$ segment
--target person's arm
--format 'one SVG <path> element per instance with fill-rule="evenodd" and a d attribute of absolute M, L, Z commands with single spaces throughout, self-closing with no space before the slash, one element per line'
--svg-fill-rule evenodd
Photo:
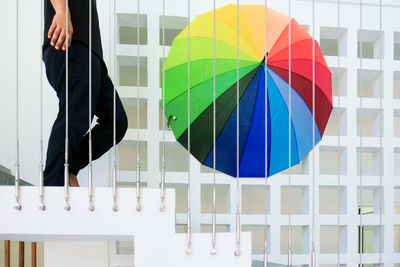
<path fill-rule="evenodd" d="M 50 0 L 51 3 L 55 11 L 55 16 L 54 14 L 53 20 L 48 32 L 48 37 L 50 40 L 50 44 L 58 50 L 62 47 L 62 50 L 66 50 L 66 43 L 67 45 L 66 36 L 66 0 Z M 72 45 L 71 44 L 73 29 L 69 9 L 68 11 L 68 46 Z"/>

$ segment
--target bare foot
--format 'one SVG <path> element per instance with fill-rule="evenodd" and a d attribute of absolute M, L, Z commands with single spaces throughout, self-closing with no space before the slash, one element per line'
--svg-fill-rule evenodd
<path fill-rule="evenodd" d="M 69 186 L 74 187 L 79 187 L 79 184 L 76 176 L 75 175 L 70 173 L 69 176 Z"/>

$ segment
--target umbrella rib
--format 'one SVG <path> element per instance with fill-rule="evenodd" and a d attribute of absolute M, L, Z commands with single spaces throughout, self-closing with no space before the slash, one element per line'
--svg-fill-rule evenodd
<path fill-rule="evenodd" d="M 279 89 L 277 89 L 278 94 L 281 98 L 284 103 L 285 103 L 284 107 L 288 112 L 289 114 L 289 110 L 287 106 L 286 107 L 286 103 L 285 99 L 280 92 Z M 297 138 L 295 134 L 294 126 L 293 121 L 293 117 L 291 117 L 291 125 L 293 128 L 293 132 L 295 136 L 296 142 L 297 147 L 299 147 L 299 145 L 297 141 Z M 274 83 L 276 88 L 278 88 L 278 86 L 276 84 L 273 77 L 271 77 L 272 82 Z M 297 150 L 298 157 L 300 160 L 300 156 Z M 291 87 L 291 90 L 295 91 L 293 87 Z M 290 167 L 292 167 L 295 165 L 290 165 Z M 316 121 L 312 122 L 315 123 L 315 122 Z M 304 101 L 303 98 L 302 100 Z M 297 93 L 296 91 L 295 93 Z M 296 164 L 298 164 L 297 162 Z"/>
<path fill-rule="evenodd" d="M 216 133 L 216 137 L 215 140 L 217 140 L 228 122 L 232 115 L 235 111 L 235 107 L 234 107 L 227 117 L 227 118 L 222 127 L 221 127 L 219 131 L 217 129 Z M 212 102 L 191 124 L 191 126 L 197 122 L 204 113 L 208 110 L 212 108 Z M 249 82 L 248 84 L 241 94 L 239 101 L 240 101 L 243 96 L 248 88 L 248 87 L 256 74 L 257 74 L 257 70 L 254 75 L 253 75 L 249 78 Z M 187 129 L 176 139 L 181 143 L 186 143 L 180 138 L 185 138 L 187 135 Z M 200 159 L 196 157 L 199 161 L 203 162 L 207 157 L 213 149 L 212 143 L 206 154 L 205 153 L 206 157 L 205 159 Z M 236 88 L 236 83 L 229 87 L 233 90 L 237 89 Z M 229 90 L 228 90 L 223 93 L 225 93 L 229 92 Z M 236 97 L 236 93 L 235 95 L 232 97 Z"/>
<path fill-rule="evenodd" d="M 323 94 L 327 99 L 330 102 L 332 102 L 325 93 L 322 89 L 321 86 L 317 85 L 316 86 Z M 310 79 L 303 75 L 297 72 L 292 71 L 292 74 L 295 74 L 300 76 L 310 81 Z M 289 72 L 289 71 L 281 67 L 280 67 L 273 65 L 272 66 L 272 67 L 277 68 L 284 71 Z M 292 86 L 293 89 L 297 92 L 295 88 Z M 273 70 L 270 68 L 269 68 L 269 69 Z"/>
<path fill-rule="evenodd" d="M 258 70 L 256 72 L 253 68 L 252 70 L 245 75 L 245 76 L 238 80 L 240 85 L 240 80 L 241 80 L 247 75 L 251 74 L 251 72 L 253 72 L 255 73 L 251 75 L 249 79 L 249 83 L 247 84 L 246 89 L 244 89 L 239 98 L 239 103 L 240 101 L 247 90 L 251 82 L 255 77 L 257 74 Z M 231 90 L 234 90 L 236 86 L 237 82 L 236 82 L 229 86 L 228 90 L 227 90 L 218 97 L 215 99 L 218 100 L 224 94 Z M 212 103 L 205 108 L 199 115 L 191 124 L 193 124 L 199 117 L 205 113 L 208 108 L 212 107 Z M 224 127 L 234 111 L 236 107 L 236 105 L 230 113 L 229 112 L 228 120 L 225 122 L 223 128 L 222 126 L 220 133 Z M 219 136 L 219 133 L 216 138 L 217 140 Z M 258 66 L 257 68 L 258 69 L 261 66 Z"/>
<path fill-rule="evenodd" d="M 199 41 L 205 40 L 210 41 L 210 38 L 203 36 L 197 36 L 195 37 L 191 37 L 191 42 L 195 42 L 192 40 Z M 249 53 L 242 50 L 239 52 L 242 54 L 244 54 L 250 58 L 254 59 L 254 61 L 260 61 L 256 54 L 256 56 L 249 54 Z M 235 49 L 237 48 L 231 45 L 232 44 L 227 43 L 222 40 L 216 40 L 216 43 L 220 43 L 230 47 L 231 48 Z M 180 40 L 185 41 L 185 39 L 189 39 L 187 37 L 183 37 L 176 40 Z M 233 54 L 231 58 L 228 59 L 232 59 L 236 60 L 235 54 L 234 56 Z M 167 68 L 168 69 L 175 66 L 179 65 L 181 64 L 177 64 Z M 195 62 L 197 59 L 195 60 L 191 59 L 191 62 Z M 203 59 L 210 59 L 210 55 L 209 57 Z M 220 59 L 217 55 L 216 58 L 216 59 Z M 174 47 L 170 48 L 172 49 L 176 48 Z M 193 46 L 194 46 L 194 44 L 190 45 Z M 204 52 L 202 55 L 204 56 Z M 193 54 L 191 57 L 193 58 Z"/>
<path fill-rule="evenodd" d="M 182 134 L 187 128 L 187 125 L 185 125 L 184 121 L 180 120 L 176 117 L 178 115 L 181 117 L 185 115 L 181 113 L 185 108 L 185 103 L 186 95 L 181 95 L 179 98 L 172 102 L 168 104 L 166 111 L 166 115 L 170 118 L 174 116 L 176 120 L 171 126 L 174 133 L 175 137 L 179 138 Z M 203 112 L 206 109 L 212 104 L 212 94 L 207 95 L 207 88 L 212 87 L 212 79 L 210 81 L 202 85 L 194 91 L 194 96 L 191 98 L 195 99 L 198 104 L 192 112 L 191 123 L 195 122 Z M 225 107 L 227 103 L 225 101 L 221 102 L 220 101 L 227 97 L 226 92 L 227 91 L 231 90 L 229 94 L 231 94 L 233 89 L 232 88 L 235 84 L 234 82 L 228 89 L 224 89 L 224 91 L 219 93 L 217 97 L 218 103 L 222 103 L 222 107 Z M 251 78 L 253 73 L 258 69 L 256 68 L 249 73 L 241 79 L 245 80 L 249 82 L 249 77 Z M 245 84 L 242 89 L 245 89 L 248 83 L 243 83 Z M 221 113 L 219 111 L 219 116 Z"/>
<path fill-rule="evenodd" d="M 241 41 L 245 43 L 257 57 L 258 54 L 257 51 L 256 52 L 255 47 L 248 42 L 247 43 L 247 39 L 243 35 L 239 33 L 239 35 L 241 39 Z M 224 24 L 229 28 L 236 32 L 237 29 L 235 29 L 230 25 L 223 20 L 220 19 L 217 21 L 219 25 L 222 24 Z M 179 36 L 179 35 L 175 38 L 178 39 L 183 39 L 188 37 L 186 36 Z M 192 36 L 189 38 L 196 37 L 205 37 L 203 36 L 194 36 L 196 35 Z M 204 16 L 210 19 L 212 19 L 212 17 L 210 17 Z M 187 27 L 183 30 L 185 31 Z M 211 37 L 210 39 L 212 39 Z M 217 39 L 218 41 L 218 38 Z"/>
<path fill-rule="evenodd" d="M 274 57 L 280 53 L 281 53 L 286 49 L 288 49 L 288 47 L 286 47 L 282 48 L 283 49 L 277 51 L 273 53 L 271 53 L 271 56 L 269 60 L 271 62 L 273 58 Z M 292 48 L 299 43 L 306 41 L 310 41 L 311 40 L 312 42 L 312 38 L 310 36 L 309 38 L 303 39 L 297 41 L 292 43 L 291 46 Z M 271 48 L 271 51 L 273 51 L 273 48 L 276 46 L 274 45 L 275 46 Z M 278 42 L 279 41 L 275 42 L 278 43 Z M 293 59 L 294 58 L 290 59 L 293 60 Z"/>
<path fill-rule="evenodd" d="M 301 101 L 303 101 L 304 105 L 308 108 L 307 109 L 311 114 L 311 116 L 313 116 L 313 112 L 310 109 L 307 104 L 297 91 L 293 88 L 293 83 L 291 87 L 291 88 L 294 92 L 293 93 L 297 94 Z M 320 128 L 315 119 L 313 119 L 313 123 L 315 126 L 316 127 L 315 130 L 318 131 L 318 132 L 322 139 L 322 136 L 323 132 L 321 132 Z M 279 95 L 285 103 L 287 103 L 286 102 L 279 89 L 277 89 L 277 91 Z M 271 77 L 272 82 L 275 84 L 276 88 L 278 88 L 278 87 L 275 82 L 273 77 Z M 293 119 L 293 117 L 291 117 L 291 121 L 293 125 L 293 129 L 294 128 Z M 296 141 L 298 147 L 299 147 L 299 143 Z M 299 158 L 300 160 L 300 154 L 298 153 Z M 278 77 L 280 77 L 279 75 L 275 73 Z M 287 107 L 285 104 L 285 108 L 287 109 Z M 282 79 L 287 83 L 283 78 L 280 79 Z M 312 135 L 315 136 L 315 134 Z M 271 71 L 273 71 L 272 69 Z"/>
<path fill-rule="evenodd" d="M 243 158 L 242 158 L 246 145 L 248 138 L 248 136 L 250 132 L 250 126 L 246 136 L 244 145 L 242 147 L 241 151 L 239 153 L 239 165 L 240 167 Z M 252 121 L 254 116 L 255 104 L 254 105 L 252 110 L 251 121 Z M 257 99 L 257 98 L 259 91 L 257 87 L 257 94 L 255 99 Z M 239 100 L 239 107 L 240 105 L 240 101 L 244 94 L 244 92 L 242 96 Z M 248 85 L 246 89 L 245 92 L 248 88 Z M 254 78 L 255 77 L 251 78 L 254 79 Z M 240 128 L 240 123 L 239 126 Z M 261 77 L 260 78 L 261 80 Z M 222 130 L 221 131 L 222 133 Z"/>
<path fill-rule="evenodd" d="M 249 132 L 248 130 L 247 135 L 245 139 L 245 142 L 240 152 L 239 159 L 239 166 L 241 165 L 243 158 L 243 154 L 245 150 L 246 145 L 248 140 L 248 137 L 250 133 L 251 128 L 250 130 L 249 128 Z M 253 120 L 254 114 L 254 110 L 253 108 L 252 118 Z M 258 92 L 257 93 L 258 95 Z M 293 127 L 294 129 L 294 126 Z"/>
<path fill-rule="evenodd" d="M 271 47 L 270 52 L 273 51 L 273 50 L 278 43 L 280 43 L 280 41 L 279 41 L 285 32 L 286 28 L 287 30 L 289 26 L 289 23 L 282 31 L 279 35 L 279 36 L 276 40 L 273 46 Z M 292 17 L 291 20 L 294 20 Z"/>
<path fill-rule="evenodd" d="M 240 68 L 245 68 L 254 64 L 260 64 L 261 60 L 253 60 L 255 61 L 247 60 L 242 60 L 239 62 L 246 63 L 254 63 Z M 175 68 L 180 67 L 187 64 L 187 61 L 176 65 L 174 65 L 168 68 L 164 68 L 166 69 L 162 72 L 172 70 Z M 197 63 L 200 61 L 210 61 L 213 59 L 207 58 L 200 58 L 202 59 L 191 60 L 191 63 Z M 218 60 L 231 60 L 236 62 L 236 59 L 234 58 L 220 57 L 222 58 L 218 58 Z M 227 72 L 223 72 L 223 73 L 216 75 L 217 76 Z M 232 69 L 231 71 L 236 70 L 237 69 Z M 230 71 L 226 71 L 229 72 L 231 72 Z"/>
<path fill-rule="evenodd" d="M 273 54 L 269 59 L 269 63 L 271 63 L 283 61 L 288 61 L 288 57 L 287 59 L 281 59 L 275 60 L 274 58 L 281 54 L 285 55 L 284 50 L 289 48 L 283 48 L 283 49 Z M 315 59 L 316 63 L 323 65 L 325 68 L 329 68 L 324 58 L 322 53 L 321 52 L 321 57 Z M 312 39 L 303 39 L 299 41 L 298 41 L 291 45 L 292 49 L 293 50 L 295 46 L 303 42 L 310 41 L 312 41 Z M 291 60 L 291 61 L 298 60 L 313 60 L 313 58 L 293 58 L 293 54 Z M 304 55 L 306 54 L 301 54 Z M 318 52 L 317 50 L 316 52 Z"/>
<path fill-rule="evenodd" d="M 260 52 L 260 48 L 261 47 L 259 47 L 255 36 L 256 36 L 256 34 L 253 29 L 253 27 L 250 27 L 251 32 L 253 33 L 254 43 L 256 43 L 257 45 L 257 50 L 259 50 L 257 54 L 263 55 L 264 56 L 265 54 L 266 53 L 261 50 Z M 249 20 L 247 15 L 246 12 L 241 11 L 242 15 L 242 20 L 244 16 L 245 17 L 248 23 L 251 24 L 250 20 Z M 263 48 L 261 48 L 261 49 L 265 49 Z M 240 8 L 239 9 L 240 11 Z"/>
<path fill-rule="evenodd" d="M 273 61 L 271 62 L 270 58 L 269 61 L 268 65 L 271 66 L 283 69 L 284 70 L 288 71 L 288 70 L 278 66 L 276 66 L 277 63 L 282 62 L 286 62 L 289 60 L 280 59 L 282 60 Z M 312 61 L 312 59 L 302 58 L 295 58 L 297 59 L 293 59 L 290 61 L 295 62 L 299 60 L 303 60 Z M 316 62 L 316 64 L 318 64 L 325 68 L 325 69 L 329 70 L 330 69 L 325 66 L 325 65 L 320 62 Z M 294 73 L 299 73 L 297 72 L 291 71 Z M 307 79 L 312 80 L 310 79 L 306 77 Z"/>
<path fill-rule="evenodd" d="M 329 113 L 326 118 L 327 119 L 324 119 L 320 117 L 318 117 L 322 119 L 322 123 L 318 118 L 317 121 L 321 123 L 318 124 L 317 122 L 318 130 L 320 133 L 322 138 L 322 135 L 324 131 L 331 111 L 329 111 Z M 327 99 L 325 92 L 324 94 L 320 86 L 316 85 L 316 88 L 318 88 L 318 91 L 321 91 L 324 98 L 319 98 L 319 103 L 325 99 L 332 107 L 332 104 L 328 97 Z M 308 109 L 311 113 L 312 114 L 311 109 L 312 111 L 312 106 L 310 106 L 307 103 L 301 95 L 303 95 L 296 91 L 292 84 L 292 89 L 299 95 L 301 99 L 305 102 Z M 321 115 L 321 111 L 319 114 L 322 116 L 326 116 L 325 115 Z M 301 76 L 300 74 L 294 73 L 297 75 Z M 308 80 L 310 80 L 303 76 L 301 77 L 303 77 Z M 280 77 L 276 72 L 273 73 L 277 74 Z M 269 70 L 273 71 L 272 69 Z M 309 104 L 311 105 L 313 103 Z M 285 71 L 287 71 L 286 69 Z"/>
<path fill-rule="evenodd" d="M 252 71 L 261 64 L 257 63 L 257 64 L 251 65 L 245 67 L 239 68 L 242 70 L 251 67 L 255 66 L 253 67 L 255 68 L 251 68 L 248 72 L 244 74 L 242 78 L 246 75 L 250 73 Z M 175 100 L 181 96 L 188 93 L 187 91 L 188 90 L 184 91 L 170 100 L 166 103 L 167 107 L 171 102 Z M 202 81 L 192 87 L 191 86 L 191 91 L 192 90 L 203 83 L 208 81 L 213 80 L 213 77 L 209 77 L 211 78 Z M 236 72 L 236 69 L 232 69 L 234 70 L 227 71 L 220 74 L 216 76 L 216 77 L 232 72 Z M 233 85 L 237 83 L 235 81 L 233 84 L 228 87 L 229 88 Z M 192 61 L 191 63 L 193 63 Z"/>
<path fill-rule="evenodd" d="M 240 36 L 242 40 L 241 45 L 243 41 L 249 46 L 256 55 L 258 55 L 257 50 L 258 50 L 257 47 L 255 47 L 248 42 L 247 41 L 248 39 L 243 36 L 238 29 L 234 29 L 234 28 L 223 20 L 219 19 L 218 22 L 226 24 L 229 27 L 236 31 L 239 36 Z M 250 22 L 245 15 L 245 12 L 241 11 L 240 6 L 240 4 L 237 11 L 239 13 L 240 13 L 239 15 L 242 20 L 244 15 L 245 16 L 248 23 L 250 24 Z M 256 42 L 256 41 L 253 34 L 253 36 L 254 40 L 252 40 L 255 44 Z M 237 28 L 238 28 L 239 25 L 237 25 Z"/>

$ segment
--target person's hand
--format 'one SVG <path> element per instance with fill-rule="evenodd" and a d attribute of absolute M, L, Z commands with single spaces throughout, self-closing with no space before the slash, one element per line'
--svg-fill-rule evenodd
<path fill-rule="evenodd" d="M 68 42 L 67 42 L 66 37 L 66 16 L 65 12 L 56 12 L 56 13 L 53 18 L 53 20 L 48 32 L 48 37 L 50 40 L 50 44 L 55 47 L 58 51 L 61 47 L 65 52 L 67 43 L 68 43 L 68 47 L 70 47 L 73 33 L 73 27 L 71 21 L 70 14 L 68 14 Z"/>

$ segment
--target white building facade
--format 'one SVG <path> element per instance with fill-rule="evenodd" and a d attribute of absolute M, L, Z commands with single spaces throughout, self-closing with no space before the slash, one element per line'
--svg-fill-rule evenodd
<path fill-rule="evenodd" d="M 388 267 L 400 267 L 400 18 L 400 2 L 393 0 L 315 0 L 313 13 L 313 0 L 267 0 L 269 7 L 295 18 L 319 43 L 332 72 L 334 109 L 322 140 L 302 163 L 269 179 L 251 178 L 240 179 L 239 196 L 234 178 L 216 173 L 217 232 L 236 232 L 235 217 L 237 198 L 240 197 L 241 231 L 252 233 L 252 258 L 255 262 L 264 260 L 264 224 L 268 224 L 267 241 L 269 262 L 288 265 L 288 228 L 292 234 L 292 264 L 298 266 L 311 266 L 313 223 L 314 219 L 316 262 L 318 266 L 355 266 L 361 262 L 366 266 L 377 266 L 381 263 Z M 175 188 L 176 206 L 176 233 L 185 233 L 187 225 L 187 192 L 191 195 L 191 228 L 193 233 L 210 233 L 212 229 L 212 201 L 213 171 L 202 166 L 175 141 L 172 131 L 163 128 L 161 74 L 163 58 L 167 56 L 172 40 L 188 24 L 188 9 L 191 19 L 213 8 L 213 0 L 191 1 L 189 10 L 187 0 L 132 0 L 97 0 L 105 61 L 128 115 L 129 127 L 127 134 L 118 147 L 118 187 L 136 187 L 136 161 L 139 154 L 142 188 L 159 188 L 162 170 L 163 144 L 165 139 L 165 186 Z M 40 60 L 40 1 L 19 0 L 19 86 L 20 90 L 21 178 L 38 185 L 40 122 L 39 89 L 41 85 Z M 3 30 L 9 38 L 2 43 L 0 69 L 1 110 L 0 119 L 2 125 L 9 125 L 0 131 L 0 164 L 12 169 L 14 164 L 15 108 L 14 102 L 16 78 L 16 41 L 15 27 L 16 11 L 14 1 L 2 0 L 0 4 L 0 25 L 14 25 Z M 57 99 L 43 72 L 44 104 L 44 132 L 45 146 L 57 109 Z M 94 164 L 94 187 L 111 187 L 112 152 L 105 155 Z M 127 259 L 123 266 L 132 264 L 133 243 L 110 241 L 108 247 L 109 259 Z M 81 185 L 87 186 L 87 169 L 78 174 Z M 265 1 L 239 0 L 239 4 L 265 4 Z M 217 0 L 217 8 L 237 1 Z M 165 30 L 162 21 L 165 14 Z M 166 43 L 163 47 L 163 31 Z"/>

